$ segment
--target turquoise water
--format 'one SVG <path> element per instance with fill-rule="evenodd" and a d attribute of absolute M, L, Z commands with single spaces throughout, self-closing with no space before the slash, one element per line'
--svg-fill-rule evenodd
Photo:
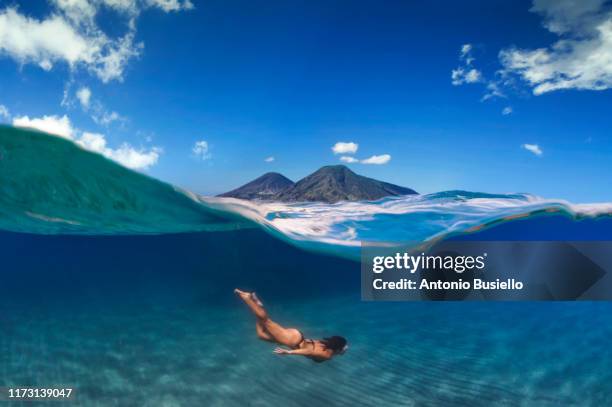
<path fill-rule="evenodd" d="M 121 309 L 115 306 L 96 309 L 79 309 L 67 319 L 61 319 L 49 311 L 12 313 L 2 324 L 12 332 L 0 339 L 2 368 L 0 374 L 8 384 L 70 384 L 77 388 L 77 399 L 65 405 L 100 406 L 150 405 L 154 406 L 231 405 L 294 406 L 331 405 L 578 405 L 610 405 L 610 352 L 608 342 L 611 332 L 610 306 L 606 304 L 494 304 L 486 307 L 470 303 L 454 304 L 363 304 L 356 297 L 306 298 L 301 301 L 274 302 L 274 296 L 268 296 L 269 311 L 282 321 L 297 324 L 310 334 L 321 335 L 331 331 L 344 333 L 351 341 L 349 352 L 342 358 L 320 365 L 301 359 L 273 355 L 271 345 L 255 340 L 252 320 L 240 306 L 198 306 L 135 308 Z"/>
<path fill-rule="evenodd" d="M 1 298 L 0 376 L 4 385 L 71 385 L 77 388 L 77 399 L 64 405 L 99 406 L 182 406 L 205 405 L 233 406 L 394 405 L 587 405 L 600 406 L 612 403 L 612 353 L 608 344 L 612 331 L 612 306 L 608 303 L 403 303 L 361 302 L 358 295 L 358 263 L 304 252 L 255 230 L 246 231 L 133 237 L 97 237 L 0 234 L 5 260 Z M 256 340 L 253 317 L 230 290 L 235 286 L 258 290 L 271 315 L 280 322 L 303 330 L 308 337 L 342 334 L 351 341 L 347 354 L 321 365 L 298 357 L 282 357 L 272 354 L 273 345 Z"/>
<path fill-rule="evenodd" d="M 76 400 L 53 405 L 82 406 L 212 406 L 457 405 L 475 406 L 506 405 L 612 405 L 611 352 L 607 343 L 612 334 L 612 305 L 605 303 L 385 303 L 360 301 L 359 242 L 427 241 L 444 238 L 506 240 L 519 239 L 612 240 L 612 204 L 579 205 L 522 194 L 489 194 L 455 191 L 422 196 L 330 205 L 257 203 L 201 197 L 128 170 L 61 139 L 39 133 L 0 127 L 0 255 L 2 262 L 0 296 L 0 386 L 75 386 Z M 258 291 L 273 318 L 314 338 L 336 334 L 348 337 L 350 348 L 347 354 L 320 365 L 297 357 L 282 357 L 272 354 L 273 345 L 256 340 L 253 317 L 232 293 L 234 287 Z"/>
<path fill-rule="evenodd" d="M 248 202 L 234 199 L 203 197 L 129 170 L 101 156 L 85 150 L 67 140 L 32 131 L 0 126 L 0 230 L 42 234 L 113 235 L 154 234 L 233 230 L 259 228 L 278 238 L 298 247 L 358 260 L 361 242 L 380 244 L 402 241 L 423 242 L 471 233 L 492 226 L 511 222 L 517 218 L 533 218 L 545 216 L 560 216 L 576 221 L 599 219 L 612 219 L 612 203 L 574 204 L 558 199 L 546 199 L 529 194 L 494 194 L 464 191 L 448 191 L 425 195 L 395 197 L 369 202 L 343 202 L 335 204 L 307 203 Z"/>

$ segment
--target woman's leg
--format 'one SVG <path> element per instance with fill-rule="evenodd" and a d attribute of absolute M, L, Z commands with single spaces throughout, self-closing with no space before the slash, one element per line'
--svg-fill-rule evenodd
<path fill-rule="evenodd" d="M 251 293 L 246 292 L 236 289 L 235 292 L 247 305 L 255 315 L 257 318 L 256 330 L 259 337 L 266 340 L 272 340 L 284 346 L 293 347 L 297 346 L 303 339 L 301 334 L 297 329 L 291 328 L 285 328 L 273 321 L 269 318 L 266 311 L 260 301 L 254 299 Z"/>
<path fill-rule="evenodd" d="M 256 323 L 256 329 L 257 335 L 260 339 L 271 342 L 275 342 L 274 338 L 269 334 L 265 328 L 260 320 L 258 319 Z"/>
<path fill-rule="evenodd" d="M 303 340 L 302 335 L 297 329 L 293 328 L 285 328 L 268 318 L 261 321 L 266 330 L 274 339 L 278 343 L 285 346 L 293 348 L 298 346 Z"/>
<path fill-rule="evenodd" d="M 255 300 L 251 294 L 251 293 L 246 292 L 238 289 L 233 290 L 247 305 L 255 315 L 259 319 L 264 319 L 268 318 L 267 314 L 261 302 Z"/>

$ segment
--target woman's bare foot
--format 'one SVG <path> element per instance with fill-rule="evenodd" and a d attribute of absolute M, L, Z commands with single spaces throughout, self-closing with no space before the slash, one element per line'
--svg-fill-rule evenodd
<path fill-rule="evenodd" d="M 245 291 L 240 290 L 236 288 L 233 292 L 240 297 L 244 302 L 248 299 L 252 300 L 254 303 L 261 307 L 263 307 L 263 303 L 260 301 L 255 292 L 250 293 Z"/>
<path fill-rule="evenodd" d="M 235 294 L 239 296 L 242 300 L 245 300 L 251 297 L 251 293 L 246 292 L 238 289 L 237 287 L 234 291 Z"/>

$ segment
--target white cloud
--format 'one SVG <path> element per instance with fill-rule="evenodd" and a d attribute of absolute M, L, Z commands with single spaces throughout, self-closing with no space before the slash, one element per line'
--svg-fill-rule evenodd
<path fill-rule="evenodd" d="M 148 149 L 140 148 L 142 149 L 136 149 L 127 143 L 122 143 L 118 149 L 106 149 L 103 155 L 131 169 L 147 169 L 156 164 L 162 151 L 160 148 L 155 147 Z"/>
<path fill-rule="evenodd" d="M 128 0 L 49 0 L 52 7 L 50 14 L 40 19 L 24 15 L 13 5 L 0 10 L 0 55 L 11 57 L 20 64 L 34 64 L 47 71 L 52 70 L 55 64 L 64 63 L 72 70 L 82 67 L 96 76 L 105 83 L 114 80 L 121 81 L 129 61 L 139 56 L 143 48 L 143 44 L 135 41 L 136 27 L 136 19 L 143 8 L 156 7 L 166 12 L 193 9 L 193 4 L 187 0 L 150 0 L 146 1 Z M 126 23 L 127 31 L 122 35 L 113 38 L 108 36 L 96 23 L 96 17 L 102 7 L 108 7 L 118 11 Z"/>
<path fill-rule="evenodd" d="M 533 5 L 530 11 L 542 14 L 545 18 L 544 25 L 548 30 L 554 33 L 561 34 L 578 30 L 582 31 L 591 29 L 588 25 L 582 24 L 587 20 L 596 19 L 607 0 L 583 0 L 579 1 L 571 0 L 534 0 Z"/>
<path fill-rule="evenodd" d="M 157 163 L 162 150 L 158 147 L 136 149 L 127 143 L 124 143 L 117 149 L 108 148 L 106 139 L 104 135 L 98 133 L 84 132 L 80 132 L 73 127 L 69 118 L 65 115 L 61 117 L 53 115 L 30 119 L 28 116 L 15 117 L 13 120 L 13 125 L 20 127 L 32 128 L 71 140 L 85 149 L 98 153 L 121 164 L 126 167 L 133 169 L 147 169 Z"/>
<path fill-rule="evenodd" d="M 91 96 L 91 90 L 87 87 L 81 87 L 76 93 L 76 95 L 83 109 L 87 110 L 89 108 Z"/>
<path fill-rule="evenodd" d="M 513 113 L 513 108 L 510 106 L 506 106 L 508 107 L 504 107 L 502 111 L 502 115 L 507 116 L 505 115 L 509 115 Z"/>
<path fill-rule="evenodd" d="M 114 79 L 123 80 L 123 72 L 131 58 L 138 57 L 143 47 L 143 43 L 134 43 L 135 33 L 130 32 L 121 38 L 108 44 L 107 48 L 108 52 L 99 56 L 94 64 L 90 65 L 90 70 L 94 72 L 105 84 Z"/>
<path fill-rule="evenodd" d="M 211 158 L 211 155 L 209 151 L 209 146 L 208 142 L 204 140 L 199 140 L 201 141 L 196 141 L 193 147 L 192 148 L 192 153 L 197 157 L 203 160 L 207 160 Z"/>
<path fill-rule="evenodd" d="M 82 65 L 96 74 L 104 83 L 114 79 L 121 79 L 124 67 L 128 60 L 118 58 L 117 55 L 122 55 L 118 50 L 123 50 L 122 45 L 130 45 L 133 51 L 126 53 L 130 56 L 136 56 L 141 47 L 125 41 L 125 37 L 118 40 L 112 40 L 96 27 L 91 25 L 77 25 L 75 21 L 60 14 L 54 14 L 43 20 L 28 17 L 22 14 L 15 8 L 7 8 L 0 12 L 0 53 L 9 56 L 22 64 L 32 63 L 38 65 L 45 70 L 51 70 L 56 62 L 65 62 L 72 69 Z"/>
<path fill-rule="evenodd" d="M 86 0 L 51 0 L 55 7 L 63 12 L 67 19 L 76 24 L 92 24 L 96 14 L 98 13 L 93 1 Z"/>
<path fill-rule="evenodd" d="M 363 164 L 373 164 L 378 165 L 387 164 L 391 159 L 391 155 L 387 154 L 384 154 L 380 155 L 374 155 L 366 159 L 359 161 Z"/>
<path fill-rule="evenodd" d="M 275 157 L 273 156 L 269 156 L 264 159 L 265 162 L 270 163 L 275 161 Z"/>
<path fill-rule="evenodd" d="M 467 44 L 462 45 L 460 54 L 462 58 L 463 57 L 467 57 L 470 53 L 473 47 L 472 44 L 467 43 Z"/>
<path fill-rule="evenodd" d="M 62 16 L 54 15 L 45 20 L 39 20 L 27 17 L 19 13 L 16 8 L 8 7 L 0 13 L 0 50 L 22 63 L 39 63 L 43 68 L 50 67 L 52 61 L 63 60 L 72 66 L 80 62 L 93 62 L 95 54 L 100 51 L 101 43 L 94 38 L 87 38 L 79 33 Z"/>
<path fill-rule="evenodd" d="M 463 44 L 460 50 L 460 61 L 463 61 L 466 66 L 472 66 L 472 64 L 475 60 L 475 59 L 472 54 L 473 46 L 472 44 L 466 43 L 468 44 Z"/>
<path fill-rule="evenodd" d="M 532 153 L 537 156 L 541 156 L 543 153 L 539 145 L 535 144 L 522 144 L 521 147 L 526 150 Z"/>
<path fill-rule="evenodd" d="M 482 81 L 482 75 L 480 71 L 474 68 L 470 69 L 458 68 L 451 71 L 452 84 L 456 86 L 464 84 L 476 83 Z"/>
<path fill-rule="evenodd" d="M 101 0 L 105 5 L 114 9 L 114 10 L 128 14 L 134 14 L 138 12 L 138 7 L 137 0 Z"/>
<path fill-rule="evenodd" d="M 0 105 L 0 118 L 6 119 L 6 120 L 10 119 L 10 113 L 7 107 L 3 105 Z"/>
<path fill-rule="evenodd" d="M 465 73 L 464 78 L 465 83 L 474 83 L 478 82 L 482 79 L 482 75 L 481 72 L 476 69 L 471 69 Z"/>
<path fill-rule="evenodd" d="M 334 154 L 353 154 L 357 152 L 358 148 L 358 144 L 353 142 L 337 142 L 333 147 L 332 145 L 332 150 Z"/>
<path fill-rule="evenodd" d="M 92 120 L 98 125 L 107 126 L 116 121 L 121 122 L 125 122 L 128 120 L 115 111 L 108 110 L 103 103 L 93 97 L 93 94 L 88 86 L 82 86 L 74 94 L 80 105 L 84 111 L 88 112 Z M 71 91 L 72 83 L 68 82 L 65 87 L 61 104 L 62 107 L 68 108 L 72 108 L 74 104 Z"/>
<path fill-rule="evenodd" d="M 91 118 L 98 124 L 106 126 L 115 121 L 125 121 L 126 119 L 118 114 L 117 112 L 113 111 L 107 111 L 101 103 L 95 103 Z"/>
<path fill-rule="evenodd" d="M 75 131 L 69 119 L 66 115 L 60 117 L 56 115 L 44 116 L 41 118 L 33 118 L 31 119 L 27 116 L 18 116 L 13 119 L 12 124 L 17 127 L 31 128 L 65 138 L 72 139 L 74 135 Z"/>
<path fill-rule="evenodd" d="M 347 163 L 354 163 L 359 162 L 359 160 L 353 157 L 349 156 L 342 156 L 341 155 L 340 160 Z"/>
<path fill-rule="evenodd" d="M 451 82 L 455 87 L 463 84 L 469 84 L 483 81 L 483 75 L 479 70 L 473 67 L 473 63 L 475 59 L 472 55 L 473 45 L 468 43 L 469 44 L 463 44 L 460 49 L 459 58 L 461 65 L 451 71 Z"/>
<path fill-rule="evenodd" d="M 98 133 L 84 132 L 78 141 L 78 144 L 87 149 L 96 152 L 103 153 L 106 148 L 106 140 L 104 135 Z"/>
<path fill-rule="evenodd" d="M 193 9 L 194 7 L 193 3 L 189 0 L 180 1 L 178 0 L 149 0 L 148 3 L 152 6 L 158 7 L 166 12 L 174 11 L 187 10 Z"/>
<path fill-rule="evenodd" d="M 486 101 L 490 99 L 497 98 L 505 98 L 506 96 L 502 91 L 498 82 L 492 81 L 488 81 L 486 87 L 486 91 L 482 98 L 481 97 L 481 101 Z"/>
<path fill-rule="evenodd" d="M 480 83 L 485 85 L 486 91 L 480 101 L 485 101 L 499 97 L 505 97 L 505 95 L 500 88 L 500 85 L 504 84 L 504 78 L 496 75 L 494 79 L 487 79 L 481 70 L 477 69 L 474 65 L 475 59 L 472 53 L 474 48 L 473 45 L 468 43 L 469 44 L 464 44 L 460 47 L 459 58 L 460 63 L 458 67 L 451 70 L 451 81 L 452 85 L 457 86 L 468 84 L 473 84 Z"/>
<path fill-rule="evenodd" d="M 103 4 L 114 9 L 115 10 L 130 15 L 136 15 L 142 11 L 142 9 L 149 7 L 152 8 L 158 8 L 165 12 L 175 12 L 185 10 L 190 10 L 195 8 L 191 0 L 100 0 Z M 85 1 L 83 0 L 75 0 L 77 1 Z M 75 1 L 73 0 L 67 0 L 70 1 Z"/>
<path fill-rule="evenodd" d="M 561 37 L 548 47 L 529 50 L 515 48 L 505 49 L 500 52 L 500 60 L 506 73 L 516 74 L 530 86 L 534 95 L 540 95 L 548 92 L 565 89 L 601 90 L 612 88 L 612 8 L 602 0 L 586 0 L 582 1 L 562 0 L 535 0 L 531 11 L 544 15 L 544 26 L 552 33 Z"/>
<path fill-rule="evenodd" d="M 50 71 L 53 67 L 53 64 L 48 59 L 44 59 L 40 61 L 38 65 L 44 70 L 46 71 Z"/>
<path fill-rule="evenodd" d="M 100 154 L 119 163 L 128 168 L 135 169 L 147 169 L 156 164 L 162 151 L 157 146 L 150 149 L 137 149 L 126 143 L 122 143 L 118 149 L 112 149 L 107 147 L 107 142 L 103 134 L 84 132 L 75 142 L 86 149 Z"/>

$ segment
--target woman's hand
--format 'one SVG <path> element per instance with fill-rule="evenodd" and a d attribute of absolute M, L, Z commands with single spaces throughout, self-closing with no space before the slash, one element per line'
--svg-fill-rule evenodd
<path fill-rule="evenodd" d="M 275 350 L 274 348 L 274 353 L 275 353 L 279 355 L 283 355 L 290 354 L 290 351 L 279 347 L 278 346 Z"/>

